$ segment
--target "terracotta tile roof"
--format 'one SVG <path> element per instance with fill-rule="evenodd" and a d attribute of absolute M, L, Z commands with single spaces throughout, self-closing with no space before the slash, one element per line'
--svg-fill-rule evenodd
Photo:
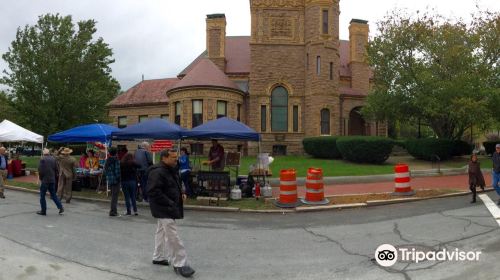
<path fill-rule="evenodd" d="M 221 87 L 235 89 L 240 91 L 239 87 L 232 81 L 208 58 L 200 58 L 196 64 L 192 66 L 190 71 L 176 84 L 170 90 L 186 87 L 201 86 L 206 86 Z"/>
<path fill-rule="evenodd" d="M 349 41 L 345 40 L 340 40 L 339 52 L 340 60 L 340 67 L 339 72 L 340 70 L 340 76 L 344 76 L 349 77 L 351 76 L 351 70 L 349 66 L 349 54 L 350 48 Z"/>
<path fill-rule="evenodd" d="M 351 88 L 343 87 L 342 86 L 339 90 L 341 95 L 357 97 L 363 97 L 367 96 L 367 93 L 362 91 Z"/>
<path fill-rule="evenodd" d="M 145 80 L 140 82 L 134 86 L 118 96 L 106 105 L 112 107 L 135 106 L 139 105 L 167 103 L 168 99 L 165 93 L 176 84 L 180 80 L 177 78 L 168 78 L 164 79 Z"/>
<path fill-rule="evenodd" d="M 250 36 L 227 36 L 226 39 L 226 47 L 225 51 L 226 63 L 226 67 L 225 72 L 229 74 L 236 73 L 250 73 L 250 67 L 251 63 L 250 58 Z"/>

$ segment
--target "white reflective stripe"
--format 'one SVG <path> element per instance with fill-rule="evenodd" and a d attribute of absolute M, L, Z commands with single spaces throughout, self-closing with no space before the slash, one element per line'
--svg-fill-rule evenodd
<path fill-rule="evenodd" d="M 297 193 L 297 191 L 280 191 L 280 195 L 296 195 Z"/>
<path fill-rule="evenodd" d="M 398 188 L 403 188 L 410 187 L 410 183 L 408 182 L 404 183 L 395 183 L 395 187 Z"/>
<path fill-rule="evenodd" d="M 297 182 L 295 181 L 280 181 L 280 185 L 287 186 L 292 186 L 297 184 Z"/>
<path fill-rule="evenodd" d="M 323 180 L 312 180 L 308 179 L 307 178 L 306 183 L 316 184 L 320 184 L 323 183 Z"/>
<path fill-rule="evenodd" d="M 410 177 L 410 173 L 408 172 L 404 172 L 406 173 L 395 173 L 395 178 L 403 178 Z"/>
<path fill-rule="evenodd" d="M 308 189 L 307 188 L 306 193 L 323 193 L 324 191 L 324 189 L 322 188 L 320 189 Z"/>

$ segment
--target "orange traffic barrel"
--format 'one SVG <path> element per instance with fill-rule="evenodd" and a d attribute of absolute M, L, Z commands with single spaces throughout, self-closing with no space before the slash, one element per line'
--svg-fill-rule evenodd
<path fill-rule="evenodd" d="M 406 164 L 398 163 L 400 164 L 396 164 L 394 169 L 395 171 L 395 190 L 392 195 L 397 195 L 404 196 L 413 195 L 416 193 L 412 190 L 410 180 L 410 175 L 408 165 Z"/>
<path fill-rule="evenodd" d="M 321 205 L 328 204 L 329 200 L 324 198 L 324 192 L 323 173 L 321 168 L 309 168 L 307 173 L 306 182 L 306 192 L 305 199 L 302 199 L 302 202 L 306 204 L 317 205 Z"/>
<path fill-rule="evenodd" d="M 301 204 L 298 200 L 297 186 L 296 175 L 296 169 L 286 169 L 280 171 L 280 189 L 279 200 L 274 202 L 276 206 L 284 208 L 291 208 L 299 206 Z"/>

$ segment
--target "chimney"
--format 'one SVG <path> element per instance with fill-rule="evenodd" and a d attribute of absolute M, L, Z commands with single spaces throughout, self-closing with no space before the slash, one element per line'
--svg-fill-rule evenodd
<path fill-rule="evenodd" d="M 369 87 L 370 70 L 366 58 L 366 49 L 368 42 L 368 37 L 369 29 L 368 20 L 352 19 L 349 28 L 349 38 L 350 50 L 349 63 L 351 71 L 351 87 L 364 93 L 368 93 Z"/>
<path fill-rule="evenodd" d="M 225 73 L 225 49 L 226 27 L 226 20 L 224 14 L 208 14 L 206 20 L 206 49 L 208 54 L 208 58 L 215 64 Z"/>

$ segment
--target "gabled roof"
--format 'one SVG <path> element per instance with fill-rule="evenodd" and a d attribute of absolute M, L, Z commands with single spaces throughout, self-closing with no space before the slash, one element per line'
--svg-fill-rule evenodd
<path fill-rule="evenodd" d="M 225 71 L 226 74 L 245 74 L 250 73 L 250 36 L 226 36 L 225 49 L 226 68 Z M 206 49 L 192 62 L 178 74 L 179 79 L 184 76 L 202 59 L 208 57 Z"/>
<path fill-rule="evenodd" d="M 216 87 L 220 87 L 233 89 L 241 91 L 237 85 L 232 81 L 208 58 L 200 58 L 196 64 L 192 66 L 190 71 L 186 75 L 185 77 L 173 86 L 170 90 L 181 88 L 190 87 L 203 86 Z"/>
<path fill-rule="evenodd" d="M 106 105 L 109 107 L 136 106 L 139 105 L 158 104 L 167 103 L 168 99 L 165 93 L 175 85 L 180 80 L 177 78 L 168 78 L 164 79 L 145 80 L 137 84 L 123 93 L 118 96 Z"/>

